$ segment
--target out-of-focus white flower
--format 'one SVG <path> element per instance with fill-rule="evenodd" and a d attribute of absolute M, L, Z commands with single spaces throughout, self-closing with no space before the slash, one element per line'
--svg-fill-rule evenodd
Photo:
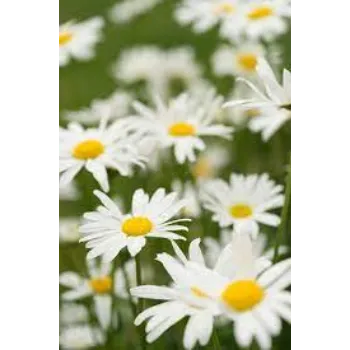
<path fill-rule="evenodd" d="M 141 81 L 146 83 L 148 93 L 156 93 L 164 97 L 169 97 L 171 92 L 171 84 L 175 81 L 179 81 L 187 88 L 196 83 L 201 77 L 202 69 L 196 62 L 194 52 L 190 47 L 181 47 L 167 50 L 163 50 L 154 46 L 143 46 L 133 48 L 123 52 L 114 67 L 114 74 L 115 78 L 129 84 L 133 84 Z"/>
<path fill-rule="evenodd" d="M 117 171 L 123 176 L 128 176 L 131 174 L 133 165 L 143 166 L 145 159 L 138 153 L 138 148 L 135 144 L 139 141 L 140 135 L 131 135 L 125 124 L 122 120 L 118 120 L 109 127 L 106 126 L 106 119 L 103 119 L 98 128 L 84 129 L 79 123 L 70 123 L 67 129 L 60 128 L 60 160 L 59 164 L 61 173 L 60 182 L 62 186 L 68 184 L 76 175 L 79 171 L 85 167 L 94 177 L 104 191 L 109 191 L 109 184 L 107 172 L 107 167 Z"/>
<path fill-rule="evenodd" d="M 110 263 L 101 263 L 99 267 L 95 259 L 87 261 L 89 276 L 89 278 L 84 278 L 72 271 L 61 273 L 59 280 L 61 285 L 70 288 L 70 290 L 63 293 L 61 298 L 66 301 L 75 301 L 93 295 L 95 312 L 100 324 L 103 329 L 107 329 L 111 323 L 112 311 L 113 279 L 111 275 L 111 269 L 112 267 Z"/>
<path fill-rule="evenodd" d="M 88 322 L 89 318 L 89 316 L 87 308 L 83 305 L 71 302 L 70 303 L 66 302 L 67 303 L 64 303 L 60 309 L 60 316 L 59 314 L 60 321 L 60 325 L 66 326 L 69 325 L 80 323 L 84 323 Z"/>
<path fill-rule="evenodd" d="M 77 23 L 72 21 L 59 26 L 59 62 L 60 66 L 64 66 L 68 64 L 72 58 L 82 61 L 86 61 L 92 59 L 95 55 L 95 47 L 102 37 L 102 29 L 104 25 L 104 21 L 102 17 L 93 17 L 93 18 Z"/>
<path fill-rule="evenodd" d="M 141 250 L 145 246 L 147 238 L 160 238 L 172 240 L 180 239 L 185 240 L 185 238 L 176 233 L 178 231 L 188 231 L 187 227 L 178 224 L 191 219 L 185 219 L 169 220 L 179 213 L 186 203 L 182 200 L 177 200 L 177 194 L 174 192 L 167 194 L 163 188 L 159 188 L 151 197 L 141 189 L 135 190 L 132 200 L 132 209 L 130 214 L 122 214 L 117 205 L 105 194 L 95 189 L 94 193 L 100 200 L 103 205 L 98 208 L 97 211 L 84 214 L 85 222 L 80 228 L 80 232 L 85 236 L 79 241 L 87 242 L 86 247 L 91 249 L 87 255 L 88 260 L 102 255 L 106 261 L 110 261 L 116 257 L 122 249 L 126 247 L 132 257 L 136 256 Z"/>
<path fill-rule="evenodd" d="M 234 76 L 256 76 L 256 69 L 258 62 L 258 58 L 265 55 L 265 51 L 264 47 L 260 44 L 256 42 L 245 42 L 236 47 L 225 45 L 220 46 L 214 54 L 212 58 L 212 62 L 214 73 L 219 76 L 229 75 Z"/>
<path fill-rule="evenodd" d="M 84 108 L 78 111 L 68 111 L 64 113 L 65 119 L 78 122 L 87 125 L 97 124 L 102 120 L 100 119 L 106 118 L 111 121 L 117 119 L 126 115 L 130 110 L 132 100 L 132 96 L 128 93 L 124 91 L 117 90 L 110 96 L 104 99 L 97 99 L 93 100 L 91 104 L 88 108 Z"/>
<path fill-rule="evenodd" d="M 118 2 L 113 6 L 109 12 L 109 16 L 112 21 L 116 23 L 126 23 L 143 14 L 151 10 L 157 5 L 164 0 L 125 0 L 121 2 Z"/>
<path fill-rule="evenodd" d="M 79 232 L 80 219 L 78 218 L 61 218 L 59 222 L 59 233 L 60 241 L 69 243 L 78 242 L 81 237 L 80 233 Z"/>
<path fill-rule="evenodd" d="M 239 1 L 237 0 L 204 0 L 200 1 L 196 0 L 183 0 L 175 12 L 175 19 L 182 25 L 186 25 L 193 24 L 193 30 L 197 33 L 202 33 L 212 28 L 218 24 L 222 27 L 225 23 L 236 22 L 239 17 L 240 10 Z"/>
<path fill-rule="evenodd" d="M 288 25 L 286 19 L 290 17 L 291 12 L 290 5 L 290 0 L 254 0 L 250 1 L 240 1 L 239 10 L 236 20 L 226 21 L 221 28 L 220 34 L 224 37 L 236 41 L 241 41 L 242 36 L 254 40 L 263 39 L 269 41 L 286 32 L 288 28 Z"/>
<path fill-rule="evenodd" d="M 279 225 L 280 219 L 278 215 L 267 212 L 280 207 L 284 204 L 283 186 L 275 183 L 267 174 L 257 175 L 256 174 L 247 176 L 235 174 L 231 174 L 229 184 L 220 179 L 207 181 L 201 188 L 201 197 L 204 207 L 213 213 L 213 220 L 218 222 L 221 227 L 233 226 L 237 230 L 244 226 L 249 228 L 253 237 L 256 237 L 259 231 L 258 223 L 275 227 Z"/>
<path fill-rule="evenodd" d="M 219 257 L 223 250 L 232 240 L 233 234 L 232 230 L 221 230 L 219 239 L 217 240 L 212 237 L 205 237 L 203 241 L 205 248 L 205 259 L 207 263 L 211 268 L 214 267 Z M 274 248 L 267 249 L 267 239 L 265 234 L 260 232 L 256 239 L 252 241 L 253 247 L 252 246 L 254 256 L 257 258 L 262 257 L 272 261 L 274 253 Z M 285 254 L 289 249 L 285 246 L 280 245 L 278 249 L 279 254 Z"/>
<path fill-rule="evenodd" d="M 216 176 L 220 171 L 223 168 L 230 162 L 230 156 L 229 151 L 225 147 L 218 145 L 210 145 L 204 152 L 200 154 L 195 163 L 191 166 L 191 170 L 194 177 L 198 180 L 203 180 L 211 178 Z"/>
<path fill-rule="evenodd" d="M 72 350 L 83 350 L 105 343 L 105 337 L 99 328 L 88 325 L 77 325 L 69 327 L 63 329 L 60 334 L 59 339 L 60 344 L 63 349 Z"/>
<path fill-rule="evenodd" d="M 229 139 L 234 129 L 223 125 L 213 123 L 216 115 L 220 109 L 221 97 L 216 96 L 215 91 L 211 90 L 206 93 L 202 98 L 197 98 L 185 93 L 171 100 L 167 106 L 157 95 L 154 99 L 155 109 L 153 110 L 139 102 L 134 102 L 134 107 L 138 114 L 127 119 L 130 126 L 139 132 L 146 132 L 157 140 L 162 148 L 174 147 L 174 151 L 175 157 L 178 163 L 183 164 L 187 160 L 193 163 L 196 159 L 196 155 L 195 151 L 203 151 L 206 147 L 202 137 L 211 136 L 217 136 Z"/>
<path fill-rule="evenodd" d="M 78 189 L 77 186 L 76 182 L 72 181 L 70 182 L 64 186 L 63 187 L 60 183 L 59 190 L 59 199 L 65 201 L 74 201 L 78 199 L 79 199 L 80 194 Z"/>
<path fill-rule="evenodd" d="M 230 101 L 224 104 L 224 107 L 236 107 L 243 108 L 247 110 L 254 110 L 259 111 L 259 114 L 253 117 L 247 126 L 254 132 L 261 132 L 264 141 L 268 141 L 271 137 L 284 123 L 290 119 L 291 115 L 291 75 L 289 71 L 284 68 L 283 75 L 283 83 L 281 84 L 277 81 L 276 77 L 266 60 L 260 58 L 257 69 L 258 76 L 261 83 L 264 87 L 262 91 L 252 83 L 242 78 L 240 79 L 249 86 L 254 93 L 254 97 L 250 99 L 236 100 Z"/>
<path fill-rule="evenodd" d="M 184 199 L 186 202 L 186 206 L 181 210 L 183 215 L 196 218 L 200 216 L 201 212 L 201 208 L 198 199 L 199 194 L 197 193 L 197 189 L 189 182 L 182 183 L 179 179 L 175 179 L 172 183 L 172 189 L 176 192 L 180 194 L 180 198 Z"/>

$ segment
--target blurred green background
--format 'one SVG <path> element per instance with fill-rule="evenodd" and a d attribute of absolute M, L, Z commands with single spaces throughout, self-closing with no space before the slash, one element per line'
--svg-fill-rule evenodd
<path fill-rule="evenodd" d="M 74 19 L 78 21 L 99 15 L 105 17 L 104 39 L 96 48 L 97 56 L 89 62 L 72 61 L 68 66 L 60 68 L 60 111 L 73 110 L 88 106 L 93 99 L 107 97 L 118 87 L 124 87 L 121 83 L 114 80 L 111 74 L 111 66 L 123 50 L 138 45 L 154 44 L 162 48 L 169 48 L 181 46 L 190 46 L 194 48 L 197 61 L 204 66 L 205 77 L 211 81 L 224 96 L 228 94 L 234 82 L 232 78 L 216 78 L 210 70 L 209 61 L 216 48 L 221 42 L 215 29 L 201 35 L 194 35 L 190 28 L 182 28 L 173 20 L 173 11 L 177 1 L 166 0 L 149 12 L 124 25 L 116 25 L 108 20 L 107 11 L 117 2 L 113 0 L 60 0 L 60 24 Z M 231 151 L 231 163 L 224 170 L 220 177 L 227 179 L 230 173 L 234 171 L 242 173 L 259 173 L 268 172 L 278 183 L 284 183 L 290 152 L 290 125 L 286 124 L 267 144 L 263 142 L 260 135 L 244 130 L 237 131 L 232 142 L 224 143 Z M 161 172 L 150 174 L 138 172 L 131 178 L 112 177 L 111 186 L 111 194 L 123 199 L 128 209 L 133 191 L 140 187 L 151 192 L 162 186 L 170 189 L 174 171 L 185 179 L 190 177 L 187 167 L 175 167 L 170 164 L 165 164 Z M 86 211 L 95 209 L 97 202 L 92 192 L 98 186 L 89 174 L 83 172 L 78 176 L 77 181 L 83 197 L 77 202 L 60 202 L 60 216 L 80 216 Z M 60 271 L 77 270 L 82 274 L 86 274 L 84 263 L 85 249 L 83 245 L 76 244 L 60 245 Z M 107 346 L 100 349 L 134 349 L 135 328 L 126 322 L 113 336 L 112 342 Z M 176 327 L 169 331 L 153 344 L 148 346 L 149 349 L 180 349 L 184 322 L 180 322 Z M 217 224 L 212 222 L 208 213 L 204 213 L 202 217 L 192 223 L 189 240 L 198 236 L 218 236 L 219 232 Z M 151 264 L 155 270 L 159 284 L 168 282 L 159 264 L 152 261 L 159 249 L 151 239 L 146 253 L 142 252 L 143 258 Z M 223 349 L 238 349 L 233 340 L 232 327 L 226 326 L 218 330 Z M 279 40 L 283 56 L 283 67 L 290 69 L 290 32 Z M 286 325 L 281 335 L 274 340 L 274 349 L 290 349 L 290 326 Z M 267 228 L 263 230 L 273 240 L 275 230 Z M 163 244 L 161 249 L 171 252 L 170 244 Z M 127 257 L 123 253 L 117 260 L 117 264 Z M 283 237 L 290 237 L 289 231 Z M 61 125 L 65 125 L 65 121 L 61 119 Z M 290 244 L 289 239 L 282 243 Z M 120 306 L 125 302 L 120 301 Z"/>

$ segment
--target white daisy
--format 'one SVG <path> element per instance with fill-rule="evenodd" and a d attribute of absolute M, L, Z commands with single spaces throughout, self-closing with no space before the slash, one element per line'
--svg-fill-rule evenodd
<path fill-rule="evenodd" d="M 176 192 L 180 194 L 181 198 L 185 200 L 186 204 L 182 211 L 183 215 L 196 218 L 200 216 L 201 212 L 201 209 L 198 197 L 199 196 L 198 191 L 194 186 L 194 185 L 189 182 L 182 183 L 179 179 L 175 179 L 172 183 L 172 189 Z"/>
<path fill-rule="evenodd" d="M 149 94 L 154 92 L 166 98 L 171 95 L 172 83 L 180 82 L 186 89 L 195 84 L 201 79 L 202 70 L 200 66 L 196 63 L 195 54 L 192 48 L 188 47 L 180 47 L 167 50 L 163 50 L 155 46 L 143 46 L 130 49 L 123 52 L 113 68 L 114 76 L 118 81 L 122 81 L 128 84 L 133 84 L 141 81 L 146 83 L 146 92 Z"/>
<path fill-rule="evenodd" d="M 197 33 L 202 33 L 209 30 L 218 24 L 222 26 L 229 22 L 233 23 L 237 21 L 237 15 L 240 9 L 238 0 L 204 0 L 200 1 L 196 0 L 183 0 L 175 12 L 175 19 L 182 25 L 186 25 L 193 24 L 193 30 Z"/>
<path fill-rule="evenodd" d="M 72 350 L 83 350 L 97 346 L 103 344 L 106 340 L 104 335 L 99 328 L 95 327 L 86 324 L 84 325 L 77 325 L 65 328 L 60 332 L 59 341 L 60 345 L 63 349 Z"/>
<path fill-rule="evenodd" d="M 221 230 L 220 235 L 218 241 L 212 237 L 206 237 L 202 240 L 205 247 L 205 260 L 209 267 L 214 267 L 220 255 L 223 250 L 232 240 L 232 230 Z M 255 258 L 263 257 L 271 261 L 273 260 L 274 248 L 267 249 L 267 238 L 265 234 L 260 232 L 256 239 L 252 241 L 253 247 L 252 246 L 253 252 Z M 279 255 L 284 254 L 288 251 L 288 247 L 280 245 L 278 249 Z"/>
<path fill-rule="evenodd" d="M 72 271 L 61 273 L 59 280 L 61 285 L 70 288 L 70 290 L 63 293 L 61 298 L 66 301 L 75 301 L 90 296 L 92 296 L 94 300 L 94 308 L 98 321 L 103 329 L 107 329 L 111 323 L 112 309 L 113 279 L 111 275 L 111 264 L 107 263 L 101 263 L 99 267 L 94 259 L 87 262 L 89 278 L 84 278 Z"/>
<path fill-rule="evenodd" d="M 236 47 L 225 45 L 220 46 L 214 54 L 212 58 L 212 64 L 215 75 L 222 76 L 228 75 L 235 76 L 256 76 L 256 69 L 258 62 L 258 58 L 265 55 L 265 51 L 264 47 L 260 44 L 256 42 L 244 42 Z"/>
<path fill-rule="evenodd" d="M 159 97 L 155 97 L 154 101 L 155 105 L 155 111 L 140 102 L 134 102 L 134 107 L 139 115 L 128 118 L 130 126 L 135 128 L 135 130 L 147 132 L 160 142 L 161 147 L 166 148 L 174 146 L 174 151 L 175 157 L 178 163 L 183 164 L 187 160 L 191 162 L 195 162 L 196 156 L 195 151 L 203 151 L 206 147 L 202 137 L 205 136 L 217 136 L 229 139 L 234 129 L 220 124 L 213 124 L 214 117 L 218 113 L 222 98 L 216 96 L 214 91 L 210 90 L 201 98 L 197 98 L 185 93 L 171 100 L 167 107 Z"/>
<path fill-rule="evenodd" d="M 132 170 L 132 165 L 137 165 L 142 166 L 145 159 L 139 155 L 135 142 L 139 139 L 139 135 L 131 135 L 128 131 L 124 121 L 118 121 L 106 128 L 106 121 L 102 120 L 98 128 L 84 129 L 79 123 L 70 123 L 67 129 L 60 128 L 60 182 L 62 186 L 68 184 L 76 175 L 80 170 L 84 168 L 92 174 L 104 191 L 109 191 L 109 184 L 107 172 L 107 168 L 113 169 L 117 171 L 123 176 L 127 176 L 131 174 Z"/>
<path fill-rule="evenodd" d="M 81 227 L 80 231 L 84 236 L 80 242 L 87 242 L 86 247 L 91 249 L 87 256 L 88 259 L 103 255 L 104 259 L 109 261 L 115 258 L 124 247 L 127 247 L 130 255 L 134 257 L 139 253 L 146 243 L 146 238 L 163 238 L 172 240 L 181 239 L 186 239 L 174 232 L 181 231 L 189 231 L 186 227 L 177 223 L 191 220 L 187 219 L 181 219 L 168 221 L 174 216 L 185 206 L 186 202 L 177 200 L 177 194 L 174 192 L 166 194 L 164 189 L 160 188 L 150 197 L 141 189 L 135 190 L 132 200 L 132 206 L 131 213 L 123 215 L 117 205 L 105 194 L 95 189 L 94 194 L 102 201 L 103 206 L 98 207 L 97 211 L 83 214 L 86 221 Z"/>
<path fill-rule="evenodd" d="M 234 322 L 234 333 L 236 340 L 241 347 L 248 347 L 255 338 L 261 349 L 271 349 L 272 344 L 271 337 L 279 334 L 282 328 L 282 318 L 290 323 L 291 313 L 290 307 L 291 301 L 291 293 L 285 290 L 291 283 L 291 260 L 287 259 L 258 272 L 256 268 L 256 260 L 253 253 L 252 245 L 249 235 L 235 235 L 232 244 L 233 253 L 221 258 L 221 264 L 232 272 L 222 274 L 217 268 L 215 271 L 205 270 L 198 265 L 192 265 L 191 269 L 196 272 L 198 285 L 202 292 L 206 294 L 211 298 L 217 300 L 222 313 Z"/>
<path fill-rule="evenodd" d="M 72 21 L 64 24 L 59 27 L 59 62 L 60 66 L 64 66 L 68 64 L 72 58 L 83 61 L 91 60 L 95 55 L 95 47 L 102 37 L 102 29 L 104 25 L 104 21 L 102 17 L 94 17 L 79 23 Z"/>
<path fill-rule="evenodd" d="M 269 64 L 263 59 L 259 59 L 257 70 L 258 76 L 264 88 L 262 92 L 252 83 L 241 78 L 255 93 L 255 98 L 244 100 L 237 100 L 230 101 L 224 104 L 224 107 L 237 107 L 248 109 L 256 109 L 260 111 L 260 114 L 254 117 L 249 124 L 249 128 L 253 131 L 262 133 L 262 136 L 265 142 L 287 121 L 291 118 L 291 75 L 289 71 L 285 69 L 283 72 L 283 84 L 279 84 Z"/>
<path fill-rule="evenodd" d="M 59 233 L 60 241 L 62 242 L 71 243 L 78 242 L 81 237 L 80 233 L 79 232 L 80 219 L 78 218 L 70 217 L 68 218 L 60 218 L 59 223 Z"/>
<path fill-rule="evenodd" d="M 277 184 L 272 180 L 270 180 L 268 174 L 256 175 L 257 174 L 247 176 L 235 174 L 231 174 L 230 179 L 230 184 L 220 179 L 207 181 L 202 187 L 201 198 L 202 198 L 204 207 L 213 213 L 213 220 L 218 222 L 221 227 L 225 227 L 233 225 L 236 231 L 243 226 L 248 227 L 254 237 L 259 231 L 258 223 L 276 227 L 280 224 L 280 219 L 278 215 L 267 212 L 280 207 L 284 204 L 283 186 Z"/>
<path fill-rule="evenodd" d="M 85 323 L 89 321 L 89 314 L 87 308 L 83 305 L 71 302 L 65 302 L 60 309 L 59 316 L 60 325 L 65 326 L 80 323 Z"/>
<path fill-rule="evenodd" d="M 229 164 L 231 156 L 227 148 L 219 145 L 210 145 L 204 152 L 199 155 L 195 163 L 192 165 L 191 170 L 194 177 L 198 180 L 208 179 L 213 177 L 217 175 L 223 168 Z"/>
<path fill-rule="evenodd" d="M 136 297 L 159 300 L 165 300 L 165 302 L 147 309 L 137 316 L 135 320 L 135 325 L 139 325 L 144 321 L 148 320 L 145 330 L 147 334 L 146 340 L 150 343 L 154 341 L 173 325 L 188 316 L 189 318 L 184 333 L 183 344 L 185 349 L 193 349 L 197 342 L 204 347 L 209 341 L 212 332 L 214 320 L 214 316 L 219 313 L 219 309 L 216 303 L 200 290 L 196 286 L 196 276 L 188 271 L 187 264 L 202 264 L 204 260 L 199 247 L 199 239 L 191 243 L 189 249 L 189 261 L 184 255 L 177 245 L 174 242 L 174 247 L 180 261 L 165 253 L 157 255 L 157 260 L 161 262 L 173 281 L 172 287 L 147 285 L 135 287 L 131 289 L 131 293 Z"/>
<path fill-rule="evenodd" d="M 78 199 L 79 199 L 80 195 L 76 182 L 72 181 L 64 186 L 63 187 L 60 183 L 59 190 L 59 199 L 65 201 L 74 201 Z"/>
<path fill-rule="evenodd" d="M 233 40 L 236 40 L 242 36 L 248 37 L 249 39 L 256 40 L 263 39 L 268 41 L 272 41 L 278 36 L 286 32 L 288 28 L 288 25 L 286 19 L 290 17 L 291 13 L 290 4 L 290 0 L 253 0 L 251 1 L 241 2 L 239 15 L 236 21 L 226 21 L 221 29 L 221 35 L 226 38 Z"/>
<path fill-rule="evenodd" d="M 127 115 L 130 110 L 132 100 L 132 96 L 128 93 L 120 90 L 116 90 L 115 92 L 108 97 L 104 99 L 97 99 L 93 100 L 91 104 L 88 108 L 84 108 L 78 111 L 70 111 L 64 112 L 64 118 L 71 121 L 75 121 L 87 125 L 98 124 L 102 118 L 106 118 L 111 121 Z"/>
<path fill-rule="evenodd" d="M 164 0 L 124 0 L 123 2 L 118 2 L 113 6 L 109 12 L 109 16 L 112 21 L 116 23 L 126 23 L 143 14 L 151 10 L 157 5 Z"/>

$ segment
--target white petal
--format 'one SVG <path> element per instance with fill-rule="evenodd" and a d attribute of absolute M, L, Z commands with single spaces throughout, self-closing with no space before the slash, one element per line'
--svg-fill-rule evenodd
<path fill-rule="evenodd" d="M 85 166 L 88 171 L 92 173 L 93 176 L 99 184 L 105 193 L 109 191 L 109 185 L 107 172 L 105 166 L 99 162 L 94 160 L 88 160 Z"/>
<path fill-rule="evenodd" d="M 172 289 L 168 287 L 157 286 L 147 285 L 143 285 L 145 286 L 141 286 L 135 287 L 130 289 L 131 294 L 136 297 L 149 299 L 162 300 L 169 300 L 173 299 L 176 294 L 173 289 Z"/>
<path fill-rule="evenodd" d="M 83 280 L 78 274 L 74 272 L 68 271 L 69 272 L 64 272 L 60 274 L 59 279 L 59 283 L 64 286 L 66 287 L 75 288 L 82 284 Z"/>
<path fill-rule="evenodd" d="M 205 265 L 205 263 L 203 255 L 199 245 L 201 241 L 199 238 L 192 241 L 189 247 L 189 259 L 194 262 L 196 262 L 202 265 Z"/>
<path fill-rule="evenodd" d="M 130 238 L 130 236 L 127 240 L 127 248 L 131 256 L 134 257 L 138 254 L 145 245 L 146 243 L 146 239 L 143 237 L 136 237 Z"/>
<path fill-rule="evenodd" d="M 276 283 L 278 287 L 279 285 L 280 287 L 279 283 L 280 279 L 284 282 L 283 285 L 286 285 L 286 283 L 290 282 L 291 259 L 287 259 L 285 260 L 280 262 L 274 265 L 262 274 L 258 279 L 258 281 L 263 287 L 267 288 L 273 288 Z M 287 276 L 287 280 L 285 280 L 285 276 Z"/>
<path fill-rule="evenodd" d="M 96 316 L 102 328 L 106 330 L 109 326 L 111 321 L 112 305 L 112 299 L 110 295 L 96 295 L 94 298 Z"/>

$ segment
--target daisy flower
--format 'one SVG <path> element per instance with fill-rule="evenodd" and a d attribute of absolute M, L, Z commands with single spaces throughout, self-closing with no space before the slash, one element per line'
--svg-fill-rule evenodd
<path fill-rule="evenodd" d="M 256 42 L 245 42 L 236 47 L 225 45 L 220 46 L 214 54 L 212 58 L 212 63 L 213 69 L 215 74 L 219 76 L 224 76 L 228 75 L 233 76 L 256 76 L 256 69 L 258 62 L 258 58 L 265 55 L 265 51 L 264 47 L 260 44 Z"/>
<path fill-rule="evenodd" d="M 259 59 L 257 70 L 259 79 L 264 88 L 262 91 L 252 83 L 241 78 L 254 92 L 256 97 L 248 100 L 237 100 L 230 101 L 224 104 L 224 107 L 238 107 L 248 109 L 256 109 L 260 111 L 260 114 L 255 116 L 249 123 L 249 128 L 255 132 L 261 132 L 264 141 L 268 141 L 275 132 L 287 121 L 291 118 L 291 75 L 289 71 L 285 69 L 283 72 L 283 83 L 279 84 L 269 64 L 263 59 Z"/>
<path fill-rule="evenodd" d="M 204 207 L 213 213 L 213 220 L 218 222 L 221 227 L 225 227 L 233 225 L 236 230 L 243 226 L 248 227 L 254 237 L 259 233 L 259 223 L 275 227 L 279 225 L 280 221 L 279 216 L 268 212 L 269 211 L 283 206 L 284 200 L 283 189 L 283 185 L 276 185 L 274 181 L 269 179 L 267 174 L 258 175 L 256 174 L 247 176 L 235 174 L 231 174 L 230 179 L 230 184 L 220 179 L 211 180 L 203 184 L 201 195 Z"/>
<path fill-rule="evenodd" d="M 95 55 L 95 51 L 94 49 L 96 45 L 102 38 L 102 29 L 104 25 L 104 21 L 102 17 L 95 17 L 79 23 L 72 21 L 59 26 L 59 65 L 64 66 L 68 64 L 72 58 L 83 61 L 91 60 Z"/>
<path fill-rule="evenodd" d="M 285 290 L 291 283 L 291 260 L 287 259 L 257 272 L 256 265 L 256 260 L 253 253 L 252 244 L 249 235 L 235 235 L 232 245 L 233 254 L 221 259 L 222 266 L 230 267 L 232 273 L 222 274 L 217 268 L 215 272 L 206 270 L 198 265 L 192 265 L 191 269 L 196 271 L 197 276 L 198 288 L 209 297 L 217 301 L 222 314 L 234 322 L 234 336 L 239 345 L 245 348 L 249 346 L 255 338 L 261 349 L 271 349 L 272 344 L 271 337 L 279 334 L 282 328 L 282 318 L 289 323 L 291 318 L 291 293 Z"/>
<path fill-rule="evenodd" d="M 90 348 L 92 348 L 105 343 L 105 336 L 99 328 L 85 324 L 83 325 L 76 325 L 69 327 L 63 329 L 60 334 L 59 339 L 60 346 L 64 349 L 71 350 L 84 350 Z"/>
<path fill-rule="evenodd" d="M 237 21 L 226 21 L 222 27 L 220 34 L 226 38 L 237 41 L 237 39 L 243 36 L 253 40 L 263 39 L 267 41 L 271 41 L 288 30 L 288 25 L 286 19 L 291 17 L 290 0 L 253 0 L 240 3 L 240 12 Z"/>
<path fill-rule="evenodd" d="M 129 22 L 135 18 L 149 11 L 157 5 L 163 1 L 161 0 L 126 0 L 117 3 L 113 6 L 109 12 L 109 16 L 112 21 L 117 24 Z"/>
<path fill-rule="evenodd" d="M 200 80 L 202 73 L 202 69 L 197 63 L 195 59 L 195 54 L 192 48 L 188 47 L 180 47 L 167 50 L 163 50 L 155 46 L 141 46 L 127 50 L 123 52 L 113 68 L 114 76 L 118 81 L 122 81 L 128 84 L 133 84 L 145 81 L 147 93 L 156 93 L 167 99 L 171 94 L 172 86 L 174 82 L 179 83 L 185 88 L 189 88 Z"/>
<path fill-rule="evenodd" d="M 71 302 L 67 303 L 68 302 L 64 303 L 60 309 L 59 316 L 60 325 L 64 326 L 81 323 L 85 323 L 88 322 L 89 318 L 89 314 L 87 308 L 83 305 Z"/>
<path fill-rule="evenodd" d="M 95 189 L 94 193 L 100 200 L 103 205 L 98 207 L 97 211 L 84 214 L 85 222 L 80 228 L 80 232 L 85 236 L 79 241 L 87 242 L 86 247 L 91 249 L 87 255 L 88 259 L 103 255 L 105 260 L 110 261 L 115 258 L 125 246 L 132 257 L 136 256 L 141 250 L 145 246 L 147 238 L 162 238 L 171 240 L 186 239 L 175 232 L 189 230 L 178 222 L 190 221 L 190 219 L 181 219 L 170 221 L 172 217 L 179 213 L 186 203 L 182 200 L 178 201 L 176 192 L 166 194 L 164 189 L 160 187 L 151 197 L 141 189 L 135 190 L 132 200 L 132 208 L 130 214 L 123 214 L 115 203 L 105 194 Z"/>
<path fill-rule="evenodd" d="M 213 123 L 222 99 L 216 96 L 214 91 L 210 90 L 201 98 L 195 98 L 189 94 L 184 93 L 171 100 L 168 106 L 158 97 L 154 97 L 155 108 L 154 110 L 139 102 L 134 102 L 134 107 L 138 115 L 128 118 L 130 126 L 139 131 L 143 131 L 147 132 L 155 138 L 160 144 L 164 148 L 174 147 L 174 151 L 175 157 L 178 163 L 183 164 L 187 160 L 193 163 L 196 159 L 195 151 L 203 151 L 206 147 L 202 137 L 209 136 L 217 136 L 229 139 L 233 130 L 232 128 Z"/>
<path fill-rule="evenodd" d="M 230 155 L 226 147 L 218 145 L 210 145 L 204 152 L 199 155 L 195 163 L 191 167 L 191 171 L 194 177 L 198 180 L 203 180 L 211 178 L 217 175 L 220 171 L 222 169 L 229 164 L 230 160 Z"/>
<path fill-rule="evenodd" d="M 76 218 L 72 217 L 74 218 L 60 218 L 59 223 L 59 237 L 61 242 L 69 243 L 73 243 L 78 242 L 81 237 L 79 232 L 80 218 Z"/>
<path fill-rule="evenodd" d="M 186 205 L 182 210 L 182 214 L 189 217 L 198 218 L 201 213 L 201 209 L 198 197 L 197 189 L 188 181 L 183 184 L 179 179 L 175 179 L 172 183 L 172 189 L 176 192 L 180 194 L 181 198 L 186 201 Z"/>
<path fill-rule="evenodd" d="M 132 96 L 128 93 L 120 90 L 116 90 L 112 95 L 104 99 L 97 99 L 93 100 L 91 104 L 88 108 L 84 108 L 78 111 L 68 111 L 64 112 L 64 118 L 68 120 L 78 122 L 83 124 L 88 125 L 98 124 L 102 118 L 106 118 L 111 121 L 127 115 L 130 109 L 131 104 L 132 100 Z"/>
<path fill-rule="evenodd" d="M 148 343 L 152 343 L 171 327 L 185 317 L 189 317 L 184 333 L 183 344 L 185 349 L 193 349 L 198 341 L 201 346 L 205 346 L 209 341 L 213 328 L 214 316 L 219 313 L 219 309 L 214 301 L 209 298 L 196 287 L 196 275 L 190 272 L 186 265 L 192 263 L 201 265 L 204 260 L 199 247 L 199 239 L 191 243 L 189 249 L 189 261 L 185 256 L 177 245 L 174 242 L 174 248 L 178 255 L 179 260 L 175 259 L 166 253 L 158 254 L 157 261 L 161 262 L 173 281 L 171 287 L 149 285 L 139 286 L 131 289 L 131 294 L 137 297 L 165 301 L 165 302 L 147 309 L 137 316 L 135 320 L 135 325 L 139 325 L 147 320 L 147 324 L 145 329 L 147 334 L 146 339 Z"/>
<path fill-rule="evenodd" d="M 111 264 L 107 263 L 101 263 L 99 267 L 95 260 L 86 261 L 87 263 L 89 278 L 84 278 L 72 271 L 61 273 L 59 280 L 61 285 L 71 289 L 62 294 L 62 299 L 65 301 L 75 301 L 90 296 L 92 296 L 94 300 L 94 308 L 98 321 L 103 329 L 107 329 L 111 323 L 112 309 L 113 279 L 111 275 Z"/>
<path fill-rule="evenodd" d="M 60 185 L 59 188 L 59 200 L 68 201 L 74 201 L 78 199 L 79 199 L 80 195 L 76 182 L 72 181 L 71 182 L 67 184 L 64 186 Z"/>
<path fill-rule="evenodd" d="M 193 30 L 197 33 L 202 33 L 209 30 L 218 24 L 222 26 L 229 22 L 233 23 L 237 21 L 237 14 L 239 11 L 239 1 L 235 0 L 204 0 L 200 1 L 196 0 L 183 0 L 175 12 L 175 19 L 182 25 L 186 25 L 193 24 Z"/>
<path fill-rule="evenodd" d="M 60 184 L 63 186 L 69 183 L 77 174 L 80 170 L 84 168 L 91 173 L 104 191 L 109 191 L 109 184 L 107 172 L 107 168 L 113 169 L 117 171 L 123 176 L 131 175 L 133 165 L 143 166 L 145 158 L 139 155 L 138 148 L 134 145 L 140 136 L 130 134 L 127 129 L 124 121 L 117 121 L 109 127 L 106 126 L 106 119 L 101 121 L 99 128 L 84 129 L 79 123 L 70 123 L 67 129 L 60 128 L 60 160 L 59 164 L 60 168 Z"/>
<path fill-rule="evenodd" d="M 224 248 L 231 243 L 232 239 L 233 232 L 230 230 L 221 230 L 220 235 L 218 241 L 212 237 L 206 237 L 202 240 L 205 247 L 205 260 L 209 267 L 214 267 L 220 255 Z M 252 245 L 253 253 L 255 258 L 263 257 L 271 261 L 273 260 L 274 248 L 267 249 L 267 238 L 264 233 L 260 233 L 254 241 L 253 239 Z M 288 247 L 280 245 L 278 249 L 279 255 L 287 253 Z"/>

